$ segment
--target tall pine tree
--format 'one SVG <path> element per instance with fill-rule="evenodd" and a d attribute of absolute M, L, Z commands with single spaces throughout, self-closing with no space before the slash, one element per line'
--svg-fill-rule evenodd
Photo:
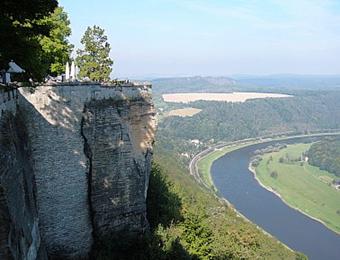
<path fill-rule="evenodd" d="M 108 81 L 110 78 L 110 74 L 112 70 L 113 61 L 109 58 L 110 49 L 110 45 L 107 41 L 107 37 L 104 33 L 104 30 L 97 26 L 88 27 L 84 35 L 81 40 L 82 45 L 83 43 L 84 49 L 80 50 L 77 51 L 78 58 L 77 56 L 76 62 L 79 68 L 80 68 L 79 75 L 80 78 L 88 77 L 90 80 L 99 82 L 102 81 Z"/>

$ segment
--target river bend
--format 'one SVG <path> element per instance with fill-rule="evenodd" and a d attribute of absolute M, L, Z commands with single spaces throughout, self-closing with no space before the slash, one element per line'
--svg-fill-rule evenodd
<path fill-rule="evenodd" d="M 221 196 L 225 197 L 228 201 L 232 203 L 239 212 L 287 245 L 293 249 L 304 253 L 312 260 L 340 260 L 340 236 L 327 228 L 322 224 L 291 208 L 284 203 L 280 198 L 260 186 L 248 168 L 250 160 L 255 150 L 264 148 L 279 141 L 271 141 L 265 143 L 257 144 L 242 148 L 238 150 L 228 153 L 214 162 L 211 169 L 212 179 Z M 285 140 L 279 142 L 288 144 L 314 141 L 316 137 L 303 137 Z"/>

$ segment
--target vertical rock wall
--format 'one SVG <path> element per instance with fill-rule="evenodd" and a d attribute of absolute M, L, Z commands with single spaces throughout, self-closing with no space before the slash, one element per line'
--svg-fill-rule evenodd
<path fill-rule="evenodd" d="M 23 96 L 20 100 L 19 107 L 21 113 L 25 115 L 25 123 L 28 129 L 28 134 L 32 147 L 32 155 L 37 191 L 36 193 L 41 232 L 46 242 L 47 249 L 50 256 L 69 258 L 76 256 L 85 257 L 91 249 L 92 241 L 92 226 L 90 220 L 90 216 L 88 200 L 88 184 L 86 162 L 84 151 L 84 143 L 80 131 L 80 124 L 82 117 L 83 104 L 79 98 L 71 92 L 64 91 L 63 87 L 58 88 L 48 87 L 39 87 L 32 93 L 22 91 Z"/>
<path fill-rule="evenodd" d="M 0 92 L 0 105 L 1 109 L 0 120 L 0 259 L 26 259 L 30 260 L 37 259 L 47 259 L 45 248 L 41 239 L 38 224 L 38 218 L 35 200 L 35 184 L 30 151 L 30 146 L 28 141 L 27 130 L 21 115 L 17 110 L 16 90 L 9 93 Z"/>
<path fill-rule="evenodd" d="M 92 101 L 87 103 L 84 110 L 84 116 L 82 132 L 86 141 L 86 151 L 91 167 L 91 200 L 94 229 L 97 237 L 105 237 L 114 232 L 125 230 L 131 232 L 140 232 L 148 226 L 146 218 L 146 191 L 148 184 L 151 161 L 151 149 L 153 140 L 154 122 L 154 111 L 150 100 L 140 99 L 114 101 L 110 99 L 102 101 Z"/>
<path fill-rule="evenodd" d="M 69 86 L 63 85 L 37 87 L 33 93 L 21 88 L 16 111 L 22 116 L 20 129 L 25 129 L 25 135 L 22 140 L 29 143 L 25 147 L 14 145 L 16 151 L 27 151 L 20 158 L 24 166 L 21 175 L 25 180 L 9 178 L 7 182 L 0 180 L 0 260 L 2 253 L 6 255 L 13 246 L 9 246 L 10 227 L 18 225 L 12 223 L 22 213 L 21 219 L 29 228 L 25 229 L 23 237 L 27 243 L 28 252 L 34 252 L 30 259 L 35 259 L 35 254 L 42 258 L 46 257 L 40 251 L 40 242 L 44 241 L 48 255 L 53 258 L 70 259 L 87 258 L 94 240 L 121 230 L 133 232 L 141 232 L 147 227 L 145 204 L 151 161 L 153 134 L 155 129 L 154 110 L 151 100 L 150 86 L 104 86 L 91 84 Z M 1 188 L 6 183 L 13 185 L 20 183 L 12 193 L 25 198 L 25 203 L 34 208 L 30 216 L 26 213 L 13 211 L 18 205 L 8 199 L 9 191 Z M 7 158 L 3 157 L 2 161 L 12 162 L 19 155 L 9 152 Z M 1 168 L 0 176 L 17 167 L 9 166 Z M 25 258 L 21 250 L 17 250 L 19 259 Z M 0 137 L 5 135 L 10 130 L 4 130 Z M 6 148 L 0 147 L 0 153 Z M 6 173 L 9 176 L 20 175 Z M 27 234 L 26 230 L 31 232 L 31 236 Z"/>

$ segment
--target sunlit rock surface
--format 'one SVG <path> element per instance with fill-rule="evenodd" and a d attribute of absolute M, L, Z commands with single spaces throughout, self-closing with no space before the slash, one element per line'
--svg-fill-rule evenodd
<path fill-rule="evenodd" d="M 14 115 L 20 114 L 22 127 L 15 129 L 15 133 L 24 134 L 23 141 L 28 144 L 13 145 L 18 152 L 6 157 L 2 156 L 0 160 L 11 163 L 20 159 L 25 167 L 18 167 L 17 173 L 9 173 L 10 167 L 1 167 L 0 177 L 11 175 L 12 180 L 6 182 L 1 179 L 1 186 L 9 187 L 24 177 L 32 188 L 17 192 L 18 196 L 28 196 L 24 206 L 32 210 L 29 226 L 33 237 L 26 247 L 34 244 L 39 249 L 40 244 L 46 245 L 48 256 L 68 258 L 85 257 L 89 254 L 95 238 L 99 239 L 103 236 L 122 230 L 129 232 L 143 232 L 148 226 L 145 215 L 146 192 L 148 185 L 155 125 L 154 108 L 151 99 L 151 87 L 142 85 L 112 86 L 104 86 L 96 84 L 73 84 L 75 85 L 40 86 L 33 93 L 26 89 L 21 89 L 14 104 L 1 105 L 2 114 L 8 113 L 14 123 L 18 121 Z M 16 211 L 11 215 L 10 209 L 2 215 L 5 221 L 0 223 L 0 228 L 6 230 L 17 224 L 10 223 L 16 217 Z M 0 192 L 0 207 L 5 209 L 12 205 L 6 189 Z M 4 238 L 0 237 L 0 257 L 2 252 L 11 255 L 7 249 L 14 250 Z M 3 115 L 0 120 L 5 127 L 0 136 L 4 140 L 7 133 L 8 124 Z M 11 148 L 0 146 L 1 154 L 11 154 Z M 13 135 L 13 143 L 17 142 L 18 137 Z M 22 252 L 21 256 L 12 258 L 24 259 Z"/>

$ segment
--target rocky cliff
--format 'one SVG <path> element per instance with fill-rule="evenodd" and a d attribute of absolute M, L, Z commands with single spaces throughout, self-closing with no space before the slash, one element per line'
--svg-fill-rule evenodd
<path fill-rule="evenodd" d="M 0 119 L 0 259 L 47 259 L 46 251 L 41 239 L 38 224 L 38 216 L 35 197 L 35 183 L 32 162 L 31 151 L 28 140 L 28 133 L 21 114 L 17 113 L 17 109 L 18 91 L 10 91 L 8 92 L 0 92 L 0 106 L 1 110 Z"/>
<path fill-rule="evenodd" d="M 0 244 L 0 253 L 9 258 L 20 259 L 46 259 L 46 254 L 52 258 L 56 257 L 67 259 L 87 257 L 95 240 L 122 230 L 133 233 L 143 232 L 148 226 L 146 218 L 146 192 L 148 185 L 155 125 L 154 110 L 151 98 L 151 87 L 142 85 L 114 86 L 103 86 L 94 84 L 78 85 L 39 86 L 33 93 L 25 89 L 20 89 L 17 98 L 2 106 L 0 141 L 1 163 L 0 174 L 1 180 L 0 199 L 1 217 L 0 226 L 1 231 Z M 15 235 L 15 243 L 10 243 L 8 238 L 13 236 L 12 228 L 24 233 Z M 27 215 L 27 219 L 14 210 L 18 208 Z M 16 205 L 14 201 L 20 201 L 15 196 L 21 197 L 23 201 Z M 31 248 L 34 244 L 34 254 L 29 255 Z M 11 138 L 6 137 L 11 132 Z"/>

